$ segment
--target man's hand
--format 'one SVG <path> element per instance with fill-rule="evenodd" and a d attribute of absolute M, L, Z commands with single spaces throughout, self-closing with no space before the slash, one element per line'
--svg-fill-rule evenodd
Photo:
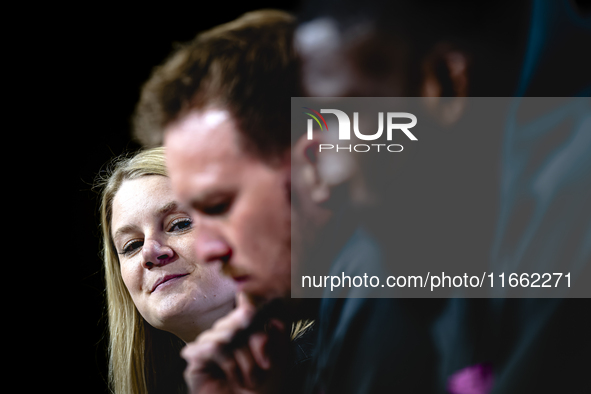
<path fill-rule="evenodd" d="M 260 327 L 252 327 L 257 311 L 242 293 L 237 296 L 237 308 L 225 317 L 217 321 L 211 329 L 204 332 L 193 342 L 189 344 L 182 350 L 181 355 L 188 362 L 184 375 L 190 394 L 237 393 L 281 393 L 281 385 L 285 380 L 290 352 L 289 335 L 283 322 L 275 319 L 269 319 L 266 332 Z"/>

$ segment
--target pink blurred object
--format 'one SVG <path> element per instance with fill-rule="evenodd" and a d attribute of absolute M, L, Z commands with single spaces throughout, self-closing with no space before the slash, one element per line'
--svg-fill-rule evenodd
<path fill-rule="evenodd" d="M 491 390 L 493 386 L 493 377 L 492 368 L 486 364 L 477 364 L 462 369 L 453 374 L 448 380 L 447 390 L 451 394 L 488 394 Z"/>

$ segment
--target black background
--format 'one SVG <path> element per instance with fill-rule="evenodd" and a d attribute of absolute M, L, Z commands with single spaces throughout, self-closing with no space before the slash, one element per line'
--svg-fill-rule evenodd
<path fill-rule="evenodd" d="M 69 236 L 74 235 L 76 243 L 73 276 L 67 290 L 67 302 L 62 303 L 67 319 L 61 328 L 66 331 L 63 341 L 73 346 L 74 355 L 62 359 L 64 363 L 59 369 L 64 375 L 59 385 L 62 389 L 70 387 L 78 392 L 106 392 L 106 322 L 104 298 L 104 282 L 100 256 L 99 203 L 98 194 L 92 187 L 98 173 L 112 157 L 140 147 L 130 138 L 130 117 L 138 99 L 141 85 L 149 76 L 153 67 L 161 63 L 173 48 L 173 43 L 188 41 L 201 31 L 236 18 L 245 12 L 263 8 L 273 8 L 296 12 L 298 4 L 294 1 L 281 2 L 265 1 L 236 3 L 196 2 L 162 2 L 157 8 L 140 3 L 134 8 L 97 4 L 96 9 L 90 6 L 77 10 L 62 10 L 67 14 L 52 23 L 52 41 L 59 47 L 52 51 L 52 58 L 58 63 L 56 77 L 51 78 L 52 88 L 60 93 L 60 98 L 49 99 L 56 121 L 64 127 L 66 137 L 57 155 L 74 174 L 75 194 L 75 207 L 69 197 L 66 201 L 69 219 L 75 226 L 65 226 Z M 66 344 L 57 346 L 55 357 L 59 356 Z"/>

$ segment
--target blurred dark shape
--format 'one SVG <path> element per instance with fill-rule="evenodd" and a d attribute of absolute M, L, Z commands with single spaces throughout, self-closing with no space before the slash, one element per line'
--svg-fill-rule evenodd
<path fill-rule="evenodd" d="M 499 214 L 481 225 L 489 229 L 480 238 L 488 245 L 479 266 L 499 264 L 499 256 L 514 262 L 510 269 L 535 264 L 543 247 L 558 270 L 573 266 L 587 273 L 591 261 L 589 199 L 591 184 L 589 102 L 567 100 L 532 117 L 541 119 L 554 112 L 560 121 L 536 128 L 534 120 L 518 122 L 524 102 L 518 97 L 588 97 L 591 93 L 591 23 L 588 6 L 582 2 L 538 0 L 477 3 L 458 1 L 338 1 L 306 2 L 300 17 L 300 46 L 304 53 L 304 80 L 311 96 L 423 96 L 424 61 L 433 55 L 433 73 L 440 82 L 439 96 L 454 96 L 456 87 L 446 79 L 451 70 L 444 56 L 446 50 L 467 54 L 469 86 L 465 95 L 475 97 L 517 97 L 505 118 L 505 130 L 492 138 L 486 157 L 465 164 L 479 169 L 490 157 L 499 171 L 482 172 L 498 202 L 491 208 Z M 494 377 L 493 393 L 552 392 L 589 392 L 591 388 L 584 365 L 591 349 L 589 309 L 589 299 L 492 298 L 488 299 L 451 298 L 446 300 L 380 300 L 357 299 L 323 300 L 319 316 L 330 323 L 319 326 L 319 348 L 327 351 L 319 355 L 316 388 L 327 392 L 390 392 L 396 388 L 403 392 L 444 392 L 449 377 L 471 365 L 490 362 Z M 444 244 L 454 234 L 433 231 L 423 239 L 422 248 Z M 412 202 L 413 194 L 391 190 L 391 198 Z M 413 222 L 410 214 L 392 226 L 406 231 Z M 419 172 L 427 183 L 436 180 L 435 172 Z M 306 37 L 306 28 L 325 35 Z M 548 164 L 560 157 L 565 159 L 552 168 Z M 406 252 L 423 250 L 404 245 Z M 551 175 L 562 174 L 553 183 Z M 538 226 L 542 217 L 548 225 Z M 433 224 L 423 222 L 423 229 Z"/>

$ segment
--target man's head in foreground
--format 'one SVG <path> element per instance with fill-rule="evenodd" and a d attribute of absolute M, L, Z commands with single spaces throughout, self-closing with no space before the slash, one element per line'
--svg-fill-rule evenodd
<path fill-rule="evenodd" d="M 197 228 L 197 252 L 206 262 L 223 261 L 225 272 L 237 282 L 240 288 L 257 301 L 289 296 L 291 284 L 291 250 L 292 210 L 291 191 L 292 173 L 290 119 L 290 98 L 299 95 L 299 65 L 292 44 L 295 21 L 290 15 L 277 11 L 250 12 L 236 20 L 203 33 L 173 54 L 153 75 L 144 87 L 134 120 L 136 137 L 145 145 L 165 144 L 168 169 L 176 197 L 191 209 Z M 312 209 L 310 216 L 322 222 L 325 216 L 319 213 L 314 204 L 308 204 Z M 309 161 L 301 160 L 300 170 L 314 173 Z M 313 193 L 312 176 L 306 186 L 299 189 Z"/>

